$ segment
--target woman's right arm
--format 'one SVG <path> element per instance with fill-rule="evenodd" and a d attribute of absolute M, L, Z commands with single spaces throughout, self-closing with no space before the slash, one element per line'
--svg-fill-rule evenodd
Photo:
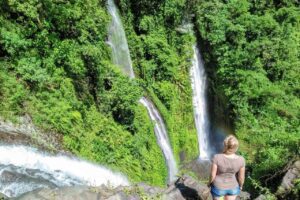
<path fill-rule="evenodd" d="M 214 163 L 212 163 L 211 167 L 211 171 L 209 181 L 207 185 L 208 185 L 209 188 L 210 186 L 214 180 L 216 176 L 217 170 L 217 165 Z"/>
<path fill-rule="evenodd" d="M 242 190 L 245 178 L 245 167 L 244 167 L 240 168 L 240 169 L 238 173 L 238 182 L 241 190 Z"/>

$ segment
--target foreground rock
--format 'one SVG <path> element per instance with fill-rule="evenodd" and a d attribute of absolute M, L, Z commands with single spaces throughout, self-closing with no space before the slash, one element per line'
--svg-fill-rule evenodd
<path fill-rule="evenodd" d="M 53 189 L 44 188 L 29 192 L 18 197 L 9 199 L 10 200 L 78 200 L 136 200 L 151 199 L 174 200 L 212 200 L 212 198 L 208 187 L 204 184 L 199 183 L 189 176 L 185 176 L 180 178 L 169 186 L 166 190 L 158 187 L 149 186 L 142 183 L 134 186 L 124 187 L 111 188 L 106 186 L 96 187 L 77 186 L 69 187 L 65 187 Z M 243 192 L 238 199 L 244 200 L 250 199 L 250 195 Z M 3 197 L 3 199 L 8 199 L 7 197 Z"/>
<path fill-rule="evenodd" d="M 12 198 L 15 200 L 103 200 L 140 200 L 147 199 L 178 200 L 212 200 L 209 189 L 205 184 L 202 184 L 196 181 L 192 178 L 188 176 L 183 176 L 176 181 L 169 185 L 168 189 L 164 189 L 157 187 L 149 186 L 142 183 L 134 186 L 124 187 L 111 188 L 106 186 L 96 187 L 75 186 L 71 187 L 65 187 L 53 189 L 40 189 L 24 194 L 17 198 Z M 243 193 L 240 199 L 244 200 L 249 199 L 250 194 Z"/>
<path fill-rule="evenodd" d="M 97 187 L 93 187 L 76 186 L 72 187 L 65 187 L 54 189 L 39 189 L 25 194 L 13 200 L 103 200 L 101 199 L 110 200 L 137 200 L 141 199 L 146 196 L 146 195 L 139 187 L 133 188 L 125 187 L 121 187 L 113 189 L 105 186 Z M 151 197 L 156 198 L 156 194 L 154 195 L 147 194 L 147 196 L 147 197 Z"/>
<path fill-rule="evenodd" d="M 162 196 L 162 199 L 170 200 L 174 199 L 183 200 L 189 199 L 198 200 L 208 200 L 212 199 L 209 188 L 204 184 L 202 184 L 196 181 L 190 177 L 188 176 L 184 176 L 180 178 L 175 182 L 169 186 L 167 190 L 165 190 Z"/>
<path fill-rule="evenodd" d="M 110 188 L 105 186 L 97 187 L 86 187 L 82 186 L 66 187 L 54 189 L 39 189 L 25 194 L 15 199 L 16 200 L 81 200 L 103 200 L 101 199 L 110 200 L 132 200 L 153 199 L 176 200 L 184 200 L 189 199 L 202 200 L 210 200 L 212 199 L 210 195 L 209 190 L 205 185 L 199 184 L 190 177 L 185 177 L 179 179 L 173 183 L 166 189 L 155 187 L 148 186 L 144 184 L 139 184 L 134 186 L 126 187 Z"/>

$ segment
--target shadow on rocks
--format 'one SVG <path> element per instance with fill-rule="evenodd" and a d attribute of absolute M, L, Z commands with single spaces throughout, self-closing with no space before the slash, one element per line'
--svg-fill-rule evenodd
<path fill-rule="evenodd" d="M 183 178 L 179 178 L 175 183 L 175 187 L 179 190 L 183 198 L 185 198 L 187 200 L 201 200 L 201 199 L 197 191 L 193 188 L 186 186 L 182 180 L 181 179 Z"/>
<path fill-rule="evenodd" d="M 212 199 L 210 194 L 209 189 L 205 184 L 200 183 L 192 178 L 186 175 L 182 177 L 178 178 L 175 182 L 171 183 L 166 191 L 165 191 L 162 199 L 167 200 L 175 200 L 173 199 L 180 200 L 210 200 Z"/>

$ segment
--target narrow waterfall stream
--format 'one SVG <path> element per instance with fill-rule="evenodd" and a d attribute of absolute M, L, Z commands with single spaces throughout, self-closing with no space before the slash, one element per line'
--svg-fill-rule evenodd
<path fill-rule="evenodd" d="M 132 67 L 132 63 L 130 55 L 127 41 L 124 29 L 120 18 L 118 12 L 117 8 L 113 0 L 108 0 L 108 10 L 112 18 L 111 23 L 109 27 L 108 42 L 112 49 L 112 55 L 113 63 L 119 66 L 121 66 L 121 70 L 127 75 L 131 78 L 134 78 L 134 73 Z"/>
<path fill-rule="evenodd" d="M 161 116 L 158 111 L 155 107 L 152 102 L 144 97 L 143 96 L 140 100 L 140 101 L 147 109 L 150 116 L 151 120 L 155 121 L 155 134 L 157 139 L 157 143 L 158 143 L 163 153 L 166 160 L 167 165 L 169 172 L 169 181 L 175 180 L 172 178 L 176 177 L 177 171 L 176 164 L 171 147 L 169 140 L 167 131 L 165 125 Z"/>
<path fill-rule="evenodd" d="M 112 18 L 112 22 L 109 28 L 109 33 L 108 42 L 112 49 L 112 55 L 114 64 L 120 66 L 124 73 L 128 75 L 129 77 L 133 78 L 135 77 L 133 72 L 131 60 L 127 41 L 124 29 L 122 25 L 120 17 L 119 17 L 117 8 L 113 0 L 108 0 L 108 10 Z M 155 128 L 154 130 L 157 138 L 157 142 L 161 149 L 165 158 L 168 169 L 168 183 L 176 179 L 177 169 L 176 163 L 169 140 L 167 132 L 166 127 L 162 118 L 152 102 L 144 97 L 140 99 L 140 103 L 145 106 L 151 119 L 155 122 Z"/>
<path fill-rule="evenodd" d="M 0 192 L 10 197 L 15 197 L 38 188 L 53 188 L 65 186 L 81 185 L 94 186 L 99 186 L 103 184 L 111 185 L 115 187 L 121 185 L 130 185 L 126 177 L 118 173 L 113 172 L 107 168 L 74 158 L 61 155 L 55 155 L 55 156 L 43 153 L 34 148 L 24 146 L 2 145 L 0 147 Z"/>
<path fill-rule="evenodd" d="M 196 45 L 194 45 L 193 48 L 194 51 L 193 62 L 190 72 L 193 94 L 194 117 L 194 119 L 197 131 L 199 147 L 200 154 L 199 155 L 200 160 L 208 160 L 213 152 L 213 147 L 211 147 L 209 139 L 209 132 L 210 127 L 207 108 L 206 91 L 206 82 L 207 77 L 205 72 L 204 65 L 200 52 Z"/>

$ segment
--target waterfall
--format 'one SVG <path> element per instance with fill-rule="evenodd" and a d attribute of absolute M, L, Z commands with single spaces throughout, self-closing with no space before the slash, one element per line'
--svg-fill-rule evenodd
<path fill-rule="evenodd" d="M 119 185 L 128 185 L 129 183 L 127 179 L 123 175 L 111 171 L 104 167 L 100 166 L 81 160 L 61 155 L 51 155 L 41 152 L 34 148 L 23 146 L 0 145 L 0 192 L 10 197 L 15 197 L 38 188 L 54 188 L 64 186 L 80 185 L 97 186 L 104 184 L 110 185 L 115 187 Z"/>
<path fill-rule="evenodd" d="M 144 97 L 140 98 L 140 103 L 146 107 L 150 117 L 155 123 L 155 134 L 157 139 L 157 143 L 158 143 L 163 153 L 166 160 L 167 165 L 169 173 L 169 181 L 173 181 L 176 176 L 177 172 L 176 164 L 168 137 L 168 134 L 165 126 L 163 120 L 158 111 L 153 104 L 153 103 Z"/>
<path fill-rule="evenodd" d="M 194 53 L 192 66 L 190 72 L 193 94 L 194 119 L 197 131 L 199 148 L 200 153 L 199 158 L 202 160 L 208 160 L 213 152 L 212 153 L 212 148 L 209 141 L 209 130 L 210 126 L 209 121 L 207 109 L 206 94 L 206 79 L 207 79 L 202 58 L 198 48 L 194 45 L 193 47 Z"/>
<path fill-rule="evenodd" d="M 131 79 L 135 77 L 133 72 L 132 65 L 127 40 L 125 34 L 125 32 L 118 14 L 117 8 L 113 0 L 108 0 L 108 10 L 112 18 L 111 24 L 109 28 L 109 33 L 108 42 L 112 49 L 112 55 L 114 64 L 120 66 L 124 73 L 128 75 Z M 152 102 L 144 97 L 142 97 L 139 102 L 145 106 L 151 119 L 155 124 L 155 129 L 154 129 L 157 140 L 165 159 L 168 169 L 168 182 L 174 181 L 176 179 L 177 169 L 176 163 L 169 140 L 165 124 L 157 109 L 155 107 Z"/>
<path fill-rule="evenodd" d="M 134 73 L 132 67 L 132 63 L 130 55 L 127 41 L 124 29 L 120 18 L 115 4 L 113 0 L 108 0 L 108 10 L 112 18 L 111 24 L 110 24 L 109 28 L 108 39 L 108 43 L 111 47 L 113 56 L 113 63 L 119 66 L 121 66 L 121 68 L 125 74 L 129 76 L 130 78 L 134 78 Z"/>

